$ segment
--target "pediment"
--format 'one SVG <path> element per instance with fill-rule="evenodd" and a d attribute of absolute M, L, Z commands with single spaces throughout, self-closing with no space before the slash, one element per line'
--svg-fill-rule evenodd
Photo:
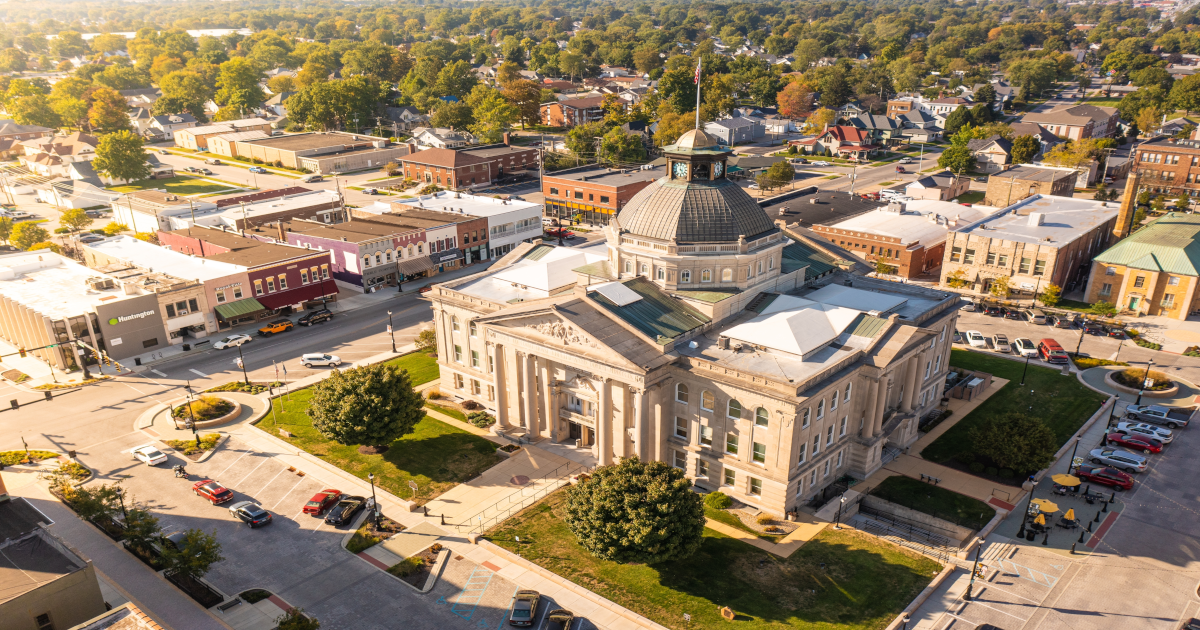
<path fill-rule="evenodd" d="M 499 314 L 478 320 L 500 334 L 509 335 L 562 352 L 577 354 L 585 359 L 628 368 L 640 369 L 640 365 L 628 355 L 633 346 L 640 347 L 645 346 L 644 342 L 617 326 L 601 312 L 587 305 L 581 305 L 585 307 L 572 312 L 541 308 L 521 313 Z M 614 348 L 613 342 L 620 344 Z"/>

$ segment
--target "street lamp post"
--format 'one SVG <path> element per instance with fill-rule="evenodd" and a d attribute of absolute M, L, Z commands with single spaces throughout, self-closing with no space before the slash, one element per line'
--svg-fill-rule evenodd
<path fill-rule="evenodd" d="M 1022 521 L 1017 535 L 1019 539 L 1025 537 L 1025 526 L 1033 496 L 1033 492 L 1036 486 L 1032 481 L 1028 480 L 1022 484 L 1023 489 L 1027 486 L 1028 497 L 1026 507 L 1022 514 Z"/>
<path fill-rule="evenodd" d="M 388 332 L 390 336 L 391 340 L 392 352 L 395 353 L 397 352 L 396 347 L 394 336 L 394 331 L 392 322 L 392 318 L 393 312 L 390 310 L 387 312 L 389 320 L 388 328 Z"/>
<path fill-rule="evenodd" d="M 375 476 L 372 472 L 367 475 L 371 485 L 372 497 L 372 520 L 376 529 L 379 527 L 379 511 L 375 491 L 374 480 Z"/>
<path fill-rule="evenodd" d="M 1029 355 L 1026 355 L 1025 358 L 1026 359 L 1022 374 L 1020 385 L 1023 386 L 1025 385 L 1025 380 L 1030 357 Z"/>
<path fill-rule="evenodd" d="M 1148 361 L 1146 370 L 1140 386 L 1137 398 L 1134 405 L 1140 405 L 1141 400 L 1144 392 L 1146 381 L 1147 381 L 1149 372 L 1153 363 L 1152 359 Z"/>
<path fill-rule="evenodd" d="M 124 521 L 127 521 L 127 513 L 125 505 L 123 499 L 124 492 L 122 488 L 118 486 L 114 489 L 119 499 L 121 507 Z"/>
<path fill-rule="evenodd" d="M 1069 462 L 1068 474 L 1073 474 L 1074 470 L 1075 463 L 1074 465 L 1075 458 L 1080 440 L 1080 438 L 1076 436 L 1075 443 L 1073 449 L 1071 458 Z"/>
<path fill-rule="evenodd" d="M 980 540 L 977 544 L 975 558 L 970 579 L 967 590 L 963 596 L 964 600 L 970 600 L 972 596 L 972 590 L 974 581 L 975 581 L 978 570 L 981 549 L 983 540 Z"/>
<path fill-rule="evenodd" d="M 242 369 L 244 378 L 244 383 L 249 386 L 248 375 L 245 366 L 244 359 L 242 351 L 242 347 L 240 343 L 237 347 L 239 356 L 237 362 L 238 366 Z"/>
<path fill-rule="evenodd" d="M 843 492 L 839 499 L 839 504 L 837 512 L 835 519 L 835 529 L 840 529 L 840 517 L 845 501 L 845 497 Z"/>
<path fill-rule="evenodd" d="M 192 406 L 192 390 L 190 386 L 190 382 L 189 380 L 185 386 L 185 390 L 187 391 L 187 405 L 190 422 L 194 437 L 197 449 L 201 448 L 201 443 L 198 434 Z"/>

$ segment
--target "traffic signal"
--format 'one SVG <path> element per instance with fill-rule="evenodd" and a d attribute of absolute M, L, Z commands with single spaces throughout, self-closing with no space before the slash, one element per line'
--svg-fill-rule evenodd
<path fill-rule="evenodd" d="M 20 348 L 19 349 L 19 356 L 24 359 L 27 355 L 27 351 L 22 347 Z"/>

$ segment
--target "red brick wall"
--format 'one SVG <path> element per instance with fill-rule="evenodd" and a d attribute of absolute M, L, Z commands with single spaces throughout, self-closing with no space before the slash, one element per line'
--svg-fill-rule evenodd
<path fill-rule="evenodd" d="M 214 245 L 199 238 L 182 235 L 169 232 L 159 231 L 158 236 L 160 244 L 178 252 L 204 257 L 232 251 L 226 248 Z"/>

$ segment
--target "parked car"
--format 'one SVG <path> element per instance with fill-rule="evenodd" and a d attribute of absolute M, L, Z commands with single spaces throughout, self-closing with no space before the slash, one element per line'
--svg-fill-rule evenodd
<path fill-rule="evenodd" d="M 515 594 L 510 608 L 509 619 L 509 625 L 527 627 L 532 625 L 536 617 L 538 605 L 540 601 L 540 595 L 536 590 L 518 590 Z"/>
<path fill-rule="evenodd" d="M 0 215 L 17 220 L 30 218 L 34 215 L 26 211 L 12 209 L 3 211 Z"/>
<path fill-rule="evenodd" d="M 281 319 L 270 322 L 259 329 L 259 334 L 262 336 L 269 336 L 281 332 L 290 331 L 293 327 L 292 321 L 285 319 Z"/>
<path fill-rule="evenodd" d="M 153 466 L 167 462 L 169 458 L 151 444 L 134 447 L 131 451 L 132 457 L 148 465 Z"/>
<path fill-rule="evenodd" d="M 757 190 L 761 187 L 756 183 L 751 183 L 746 187 L 749 189 L 753 190 Z"/>
<path fill-rule="evenodd" d="M 544 628 L 546 630 L 570 630 L 574 620 L 574 614 L 564 609 L 557 609 L 549 612 L 546 617 Z"/>
<path fill-rule="evenodd" d="M 161 154 L 165 155 L 169 155 L 170 153 L 169 151 L 165 149 L 162 149 L 158 152 Z"/>
<path fill-rule="evenodd" d="M 804 158 L 794 158 L 790 161 L 795 164 L 808 164 L 808 161 Z"/>
<path fill-rule="evenodd" d="M 993 346 L 996 351 L 1006 353 L 1011 353 L 1011 348 L 1007 336 L 1003 334 L 996 334 L 992 336 Z"/>
<path fill-rule="evenodd" d="M 1015 308 L 1007 307 L 1003 309 L 1003 317 L 1006 319 L 1018 320 L 1023 319 L 1022 313 L 1021 309 Z"/>
<path fill-rule="evenodd" d="M 368 187 L 367 188 L 363 188 L 362 192 L 367 195 L 376 195 L 380 193 L 376 188 Z"/>
<path fill-rule="evenodd" d="M 214 505 L 226 502 L 233 498 L 233 493 L 216 481 L 209 479 L 204 479 L 193 484 L 193 492 L 198 495 L 210 501 Z"/>
<path fill-rule="evenodd" d="M 1053 327 L 1063 329 L 1071 329 L 1073 325 L 1070 318 L 1068 316 L 1060 315 L 1052 315 L 1047 317 L 1047 323 Z"/>
<path fill-rule="evenodd" d="M 962 333 L 958 330 L 954 330 L 953 335 L 953 343 L 964 343 L 965 341 Z"/>
<path fill-rule="evenodd" d="M 92 243 L 104 240 L 107 237 L 96 234 L 86 234 L 79 237 L 78 241 L 85 244 Z"/>
<path fill-rule="evenodd" d="M 319 366 L 324 366 L 335 367 L 341 364 L 341 358 L 335 355 L 320 353 L 302 354 L 301 361 L 306 368 L 312 368 L 314 365 Z"/>
<path fill-rule="evenodd" d="M 1023 357 L 1036 357 L 1038 354 L 1037 346 L 1030 339 L 1024 338 L 1017 338 L 1014 342 L 1014 346 L 1016 353 Z"/>
<path fill-rule="evenodd" d="M 423 294 L 431 291 L 432 290 L 432 286 L 431 284 L 427 284 L 418 289 L 418 293 Z"/>
<path fill-rule="evenodd" d="M 1082 327 L 1085 334 L 1100 336 L 1105 336 L 1107 332 L 1104 326 L 1096 322 L 1088 321 Z"/>
<path fill-rule="evenodd" d="M 106 214 L 105 210 L 99 209 L 90 209 L 85 211 L 85 215 L 91 218 L 101 218 Z"/>
<path fill-rule="evenodd" d="M 243 501 L 231 506 L 229 510 L 232 515 L 248 525 L 252 529 L 259 526 L 270 524 L 273 519 L 271 514 L 256 503 L 249 501 Z"/>
<path fill-rule="evenodd" d="M 217 165 L 222 164 L 221 160 L 214 158 L 209 158 L 211 159 L 207 159 L 203 162 L 206 164 L 213 165 Z"/>
<path fill-rule="evenodd" d="M 1126 451 L 1117 449 L 1101 449 L 1090 450 L 1089 458 L 1092 463 L 1107 465 L 1129 473 L 1143 472 L 1147 464 L 1146 457 Z"/>
<path fill-rule="evenodd" d="M 877 192 L 870 192 L 866 193 L 861 193 L 861 198 L 869 200 L 878 201 L 880 200 L 880 194 Z"/>
<path fill-rule="evenodd" d="M 976 304 L 968 298 L 962 298 L 961 310 L 965 312 L 975 312 L 977 309 Z"/>
<path fill-rule="evenodd" d="M 832 163 L 825 161 L 816 161 L 811 164 L 814 166 L 823 167 L 827 167 L 832 166 Z"/>
<path fill-rule="evenodd" d="M 1128 338 L 1123 328 L 1115 326 L 1105 326 L 1104 330 L 1107 337 L 1119 339 L 1126 339 Z"/>
<path fill-rule="evenodd" d="M 334 314 L 328 309 L 320 309 L 307 314 L 301 317 L 297 322 L 299 325 L 308 326 L 319 323 L 323 323 L 332 319 Z"/>
<path fill-rule="evenodd" d="M 323 176 L 318 174 L 310 174 L 301 178 L 301 183 L 314 183 L 323 181 Z"/>
<path fill-rule="evenodd" d="M 1159 405 L 1129 405 L 1126 409 L 1125 419 L 1133 420 L 1165 426 L 1171 429 L 1186 427 L 1195 411 L 1195 408 L 1175 408 Z"/>
<path fill-rule="evenodd" d="M 1044 312 L 1036 309 L 1022 310 L 1022 315 L 1026 322 L 1037 325 L 1042 325 L 1047 323 L 1047 317 Z"/>
<path fill-rule="evenodd" d="M 366 506 L 366 498 L 359 496 L 349 496 L 342 499 L 334 506 L 329 511 L 325 518 L 326 523 L 337 526 L 350 523 Z"/>
<path fill-rule="evenodd" d="M 249 168 L 249 172 L 257 174 L 265 174 L 269 172 L 266 169 L 260 166 L 253 166 Z"/>
<path fill-rule="evenodd" d="M 995 317 L 1003 317 L 1004 309 L 998 305 L 986 305 L 984 309 L 984 314 L 988 316 Z"/>
<path fill-rule="evenodd" d="M 1172 442 L 1174 438 L 1174 432 L 1168 429 L 1162 428 L 1151 424 L 1138 422 L 1119 422 L 1114 430 L 1119 433 L 1134 435 L 1155 440 L 1163 444 L 1168 444 Z"/>
<path fill-rule="evenodd" d="M 1107 435 L 1106 438 L 1110 445 L 1120 446 L 1133 451 L 1139 451 L 1143 454 L 1157 453 L 1161 453 L 1163 445 L 1154 439 L 1114 432 Z"/>
<path fill-rule="evenodd" d="M 986 339 L 982 333 L 978 331 L 973 330 L 967 331 L 966 336 L 967 342 L 971 347 L 987 348 L 987 344 Z"/>
<path fill-rule="evenodd" d="M 318 516 L 326 511 L 330 507 L 340 500 L 342 494 L 340 490 L 332 489 L 325 489 L 316 494 L 307 502 L 303 508 L 303 513 Z"/>
<path fill-rule="evenodd" d="M 186 541 L 187 532 L 178 530 L 166 535 L 159 535 L 151 544 L 160 555 L 164 553 L 168 548 L 177 551 L 185 551 L 187 546 Z"/>
<path fill-rule="evenodd" d="M 196 172 L 199 170 L 198 167 L 192 166 L 187 166 L 182 169 L 183 171 L 188 172 Z"/>
<path fill-rule="evenodd" d="M 1092 467 L 1082 466 L 1076 471 L 1075 475 L 1083 481 L 1093 483 L 1110 486 L 1125 490 L 1132 489 L 1134 484 L 1133 479 L 1130 475 L 1110 467 Z"/>
<path fill-rule="evenodd" d="M 1042 339 L 1038 346 L 1038 354 L 1043 361 L 1050 363 L 1066 364 L 1069 360 L 1067 353 L 1063 349 L 1054 339 Z"/>
<path fill-rule="evenodd" d="M 217 341 L 212 344 L 212 347 L 219 350 L 243 345 L 252 341 L 252 337 L 244 334 L 235 334 Z"/>

